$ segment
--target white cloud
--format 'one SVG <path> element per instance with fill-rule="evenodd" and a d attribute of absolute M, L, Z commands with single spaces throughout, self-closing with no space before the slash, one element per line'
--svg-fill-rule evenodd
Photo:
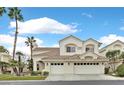
<path fill-rule="evenodd" d="M 85 16 L 89 18 L 93 18 L 94 17 L 90 14 L 86 13 L 82 13 L 82 16 Z"/>
<path fill-rule="evenodd" d="M 1 45 L 5 45 L 6 49 L 7 47 L 10 52 L 11 54 L 13 50 L 13 48 L 14 36 L 2 34 L 0 34 L 0 43 Z M 17 43 L 16 51 L 21 51 L 26 54 L 29 54 L 30 53 L 29 46 L 28 48 L 25 44 L 25 42 L 27 38 L 25 37 L 18 36 Z M 38 38 L 35 38 L 38 45 L 40 45 L 44 42 Z"/>
<path fill-rule="evenodd" d="M 25 33 L 36 34 L 45 33 L 60 34 L 64 34 L 73 33 L 78 31 L 77 28 L 77 26 L 73 24 L 65 24 L 61 23 L 56 20 L 50 18 L 44 17 L 43 18 L 33 19 L 23 22 L 19 22 L 19 33 L 23 34 Z M 10 22 L 10 26 L 8 27 L 12 28 L 15 28 L 15 22 Z"/>
<path fill-rule="evenodd" d="M 107 45 L 117 40 L 120 40 L 124 42 L 124 37 L 123 36 L 119 36 L 115 34 L 108 34 L 110 35 L 101 37 L 99 41 L 105 45 Z"/>
<path fill-rule="evenodd" d="M 59 44 L 55 44 L 51 47 L 59 47 Z"/>

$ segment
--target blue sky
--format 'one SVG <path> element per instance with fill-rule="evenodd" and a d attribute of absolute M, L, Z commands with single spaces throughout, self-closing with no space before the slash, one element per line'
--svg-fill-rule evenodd
<path fill-rule="evenodd" d="M 83 40 L 85 40 L 89 38 L 93 38 L 101 42 L 105 45 L 106 45 L 118 39 L 121 39 L 119 40 L 124 41 L 124 8 L 37 8 L 31 8 L 27 7 L 29 8 L 20 8 L 24 17 L 24 22 L 20 23 L 19 22 L 20 28 L 19 39 L 17 49 L 22 49 L 23 45 L 24 46 L 23 42 L 26 38 L 28 36 L 34 36 L 37 40 L 39 45 L 42 46 L 57 46 L 59 40 L 71 34 L 72 35 L 76 36 Z M 15 27 L 15 22 L 7 17 L 7 15 L 2 16 L 4 17 L 0 17 L 0 43 L 1 44 L 3 45 L 11 51 L 12 49 L 12 44 L 14 42 L 9 40 L 13 40 L 13 36 L 14 36 L 12 32 L 14 31 Z M 1 39 L 5 38 L 4 39 L 4 40 Z M 8 41 L 6 40 L 7 38 L 8 40 Z"/>

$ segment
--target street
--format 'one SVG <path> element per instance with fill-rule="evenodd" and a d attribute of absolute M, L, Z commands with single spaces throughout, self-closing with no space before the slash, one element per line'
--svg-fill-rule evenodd
<path fill-rule="evenodd" d="M 85 81 L 87 80 L 79 81 L 48 81 L 34 80 L 20 80 L 18 81 L 0 81 L 0 85 L 124 85 L 124 80 L 93 80 Z"/>

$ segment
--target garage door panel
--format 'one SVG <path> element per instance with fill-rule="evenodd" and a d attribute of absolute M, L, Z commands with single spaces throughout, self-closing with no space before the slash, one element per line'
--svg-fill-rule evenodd
<path fill-rule="evenodd" d="M 75 65 L 74 68 L 74 74 L 103 74 L 104 72 L 104 66 L 102 65 Z"/>
<path fill-rule="evenodd" d="M 51 68 L 51 74 L 63 74 L 64 72 L 64 66 L 62 65 L 52 65 Z"/>

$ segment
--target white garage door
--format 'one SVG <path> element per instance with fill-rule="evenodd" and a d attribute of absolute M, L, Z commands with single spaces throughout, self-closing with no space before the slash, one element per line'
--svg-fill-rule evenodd
<path fill-rule="evenodd" d="M 63 74 L 64 72 L 64 63 L 51 63 L 51 69 L 50 67 L 51 71 L 50 69 L 51 73 L 52 74 Z"/>
<path fill-rule="evenodd" d="M 74 63 L 74 74 L 104 74 L 104 65 L 97 63 Z"/>

